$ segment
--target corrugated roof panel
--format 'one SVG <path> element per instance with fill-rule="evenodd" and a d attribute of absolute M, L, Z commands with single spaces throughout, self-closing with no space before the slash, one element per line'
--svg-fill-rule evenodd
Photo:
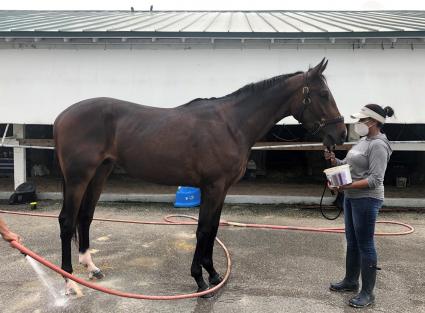
<path fill-rule="evenodd" d="M 180 32 L 184 27 L 189 26 L 198 20 L 203 16 L 205 15 L 205 13 L 197 12 L 185 16 L 182 20 L 180 20 L 168 25 L 156 29 L 157 31 L 172 32 Z"/>
<path fill-rule="evenodd" d="M 338 24 L 332 22 L 327 19 L 321 18 L 315 15 L 311 12 L 306 13 L 302 12 L 295 12 L 291 14 L 293 14 L 304 21 L 307 21 L 327 31 L 328 32 L 342 32 L 340 31 L 351 32 L 352 28 L 345 26 L 338 26 Z"/>
<path fill-rule="evenodd" d="M 17 28 L 26 27 L 32 25 L 36 26 L 47 22 L 50 22 L 58 18 L 61 18 L 62 20 L 66 19 L 67 14 L 60 14 L 56 15 L 47 15 L 43 17 L 35 17 L 27 19 L 17 19 L 8 23 L 2 23 L 0 27 L 2 29 L 13 29 Z"/>
<path fill-rule="evenodd" d="M 418 23 L 422 25 L 423 25 L 425 21 L 425 15 L 420 16 L 408 14 L 408 12 L 405 13 L 401 12 L 392 12 L 394 13 L 386 12 L 378 12 L 380 11 L 374 12 L 374 13 L 381 16 L 390 18 L 396 20 L 401 20 L 401 21 Z"/>
<path fill-rule="evenodd" d="M 321 12 L 320 15 L 323 18 L 327 19 L 333 23 L 334 23 L 339 26 L 343 26 L 344 25 L 349 28 L 354 32 L 365 32 L 369 31 L 371 32 L 375 32 L 379 31 L 379 29 L 376 25 L 368 23 L 362 22 L 354 18 L 344 15 L 339 15 L 335 14 L 332 12 Z M 311 13 L 314 14 L 316 13 Z"/>
<path fill-rule="evenodd" d="M 28 12 L 24 11 L 14 11 L 0 10 L 0 14 L 2 21 L 5 20 L 13 20 L 23 18 L 36 18 L 41 15 L 45 15 L 48 13 L 45 11 L 41 11 L 43 12 L 37 11 L 32 11 Z"/>
<path fill-rule="evenodd" d="M 380 25 L 381 27 L 389 29 L 393 29 L 402 31 L 403 29 L 402 25 L 397 23 L 392 23 L 392 19 L 388 20 L 382 19 L 374 15 L 364 15 L 360 13 L 362 12 L 357 12 L 360 14 L 356 14 L 356 19 L 367 22 L 371 23 L 375 23 L 376 25 Z M 351 12 L 347 12 L 347 14 L 352 16 Z"/>
<path fill-rule="evenodd" d="M 140 12 L 142 13 L 134 14 L 132 19 L 125 21 L 124 21 L 117 23 L 110 23 L 110 24 L 103 26 L 105 27 L 107 31 L 111 32 L 112 31 L 131 31 L 135 28 L 140 27 L 144 24 L 152 23 L 153 22 L 161 18 L 163 16 L 168 14 L 166 13 L 162 13 L 152 14 L 152 12 Z M 90 29 L 88 28 L 84 31 L 89 31 Z M 91 27 L 95 29 L 95 26 Z"/>
<path fill-rule="evenodd" d="M 328 31 L 324 28 L 318 26 L 314 23 L 310 22 L 295 15 L 290 12 L 280 12 L 272 15 L 279 18 L 283 18 L 283 20 L 298 28 L 303 32 L 326 32 Z"/>
<path fill-rule="evenodd" d="M 106 31 L 109 26 L 116 25 L 129 20 L 134 19 L 133 15 L 129 16 L 128 14 L 124 14 L 120 14 L 112 15 L 106 18 L 101 16 L 97 16 L 96 18 L 92 18 L 72 23 L 72 22 L 68 23 L 64 23 L 60 28 L 61 31 L 65 31 L 69 32 L 71 31 L 75 32 L 84 31 Z"/>
<path fill-rule="evenodd" d="M 344 13 L 349 13 L 344 11 L 342 15 L 341 12 L 327 12 L 326 14 L 339 18 L 353 22 L 371 29 L 371 31 L 383 32 L 387 31 L 391 31 L 395 30 L 393 28 L 389 28 L 373 21 L 374 20 L 360 19 L 359 20 L 358 16 L 354 16 Z"/>
<path fill-rule="evenodd" d="M 129 17 L 127 15 L 119 14 L 114 15 L 110 15 L 106 17 L 101 15 L 97 15 L 89 16 L 89 15 L 77 18 L 69 17 L 61 23 L 57 20 L 53 23 L 48 23 L 50 24 L 45 26 L 36 28 L 37 31 L 83 31 L 86 26 L 94 24 L 107 23 L 105 22 L 111 23 L 111 21 L 116 22 Z"/>
<path fill-rule="evenodd" d="M 425 16 L 425 15 L 423 11 L 417 12 L 419 11 L 375 11 L 373 12 L 380 13 L 386 13 L 389 15 L 394 16 L 398 16 L 403 17 L 407 19 L 414 18 L 424 18 Z"/>
<path fill-rule="evenodd" d="M 282 33 L 290 32 L 288 33 L 297 32 L 301 32 L 302 30 L 294 25 L 290 23 L 283 18 L 279 18 L 277 17 L 272 13 L 265 13 L 261 12 L 263 13 L 257 13 L 262 17 L 274 27 L 278 32 L 284 32 Z"/>
<path fill-rule="evenodd" d="M 215 19 L 219 16 L 220 13 L 216 12 L 204 12 L 204 14 L 201 18 L 197 20 L 192 24 L 190 24 L 182 28 L 181 31 L 188 32 L 204 32 L 209 26 L 209 25 L 213 23 Z"/>
<path fill-rule="evenodd" d="M 243 12 L 236 12 L 231 14 L 231 18 L 229 22 L 228 31 L 231 32 L 251 32 L 253 31 L 248 21 L 245 13 Z"/>
<path fill-rule="evenodd" d="M 246 13 L 246 18 L 248 19 L 253 31 L 256 32 L 273 32 L 273 33 L 277 32 L 277 29 L 270 23 L 264 18 L 257 13 L 252 12 L 254 13 Z"/>
<path fill-rule="evenodd" d="M 129 11 L 0 11 L 0 31 L 15 36 L 22 32 L 34 32 L 34 36 L 41 36 L 36 32 L 86 32 L 107 33 L 109 37 L 114 32 L 129 32 L 129 36 L 138 33 L 148 32 L 178 33 L 201 33 L 205 36 L 213 32 L 215 37 L 224 34 L 234 33 L 241 37 L 258 35 L 267 37 L 267 33 L 281 35 L 286 33 L 304 38 L 304 33 L 313 33 L 352 34 L 357 32 L 363 34 L 370 32 L 376 33 L 395 32 L 408 32 L 425 31 L 425 11 L 137 11 L 133 12 Z"/>
<path fill-rule="evenodd" d="M 378 27 L 370 23 L 359 22 L 357 19 L 349 17 L 350 16 L 334 14 L 334 12 L 321 12 L 321 16 L 330 20 L 331 21 L 338 23 L 342 23 L 348 25 L 352 28 L 352 30 L 356 32 L 373 31 L 379 31 Z"/>
<path fill-rule="evenodd" d="M 351 14 L 351 12 L 344 12 L 346 16 L 347 15 L 353 17 L 360 22 L 364 23 L 368 23 L 369 25 L 373 25 L 380 31 L 400 31 L 404 30 L 400 27 L 398 27 L 388 24 L 389 23 L 384 23 L 377 21 L 373 18 L 365 16 L 363 16 L 360 14 Z"/>
<path fill-rule="evenodd" d="M 210 32 L 228 32 L 231 21 L 232 16 L 234 12 L 220 12 L 216 19 L 213 20 L 212 24 L 209 25 L 207 29 L 205 29 L 205 31 Z"/>
<path fill-rule="evenodd" d="M 181 25 L 185 25 L 190 23 L 191 22 L 193 17 L 196 13 L 194 12 L 190 12 L 184 15 L 180 16 L 179 17 L 179 18 L 173 21 L 169 21 L 168 23 L 164 23 L 163 25 L 158 25 L 158 27 L 154 29 L 159 32 L 162 31 L 167 31 L 167 29 L 171 32 L 179 32 Z"/>
<path fill-rule="evenodd" d="M 193 12 L 191 13 L 173 14 L 165 15 L 163 19 L 157 20 L 157 21 L 133 28 L 133 30 L 142 31 L 159 31 L 164 27 L 168 27 L 172 25 L 174 25 L 174 31 L 178 31 L 179 27 L 175 25 L 181 21 L 194 14 Z"/>
<path fill-rule="evenodd" d="M 39 31 L 37 30 L 55 31 L 59 30 L 63 26 L 76 24 L 82 20 L 86 20 L 87 21 L 93 19 L 105 19 L 105 20 L 110 18 L 110 14 L 106 15 L 108 16 L 94 14 L 90 15 L 86 14 L 82 16 L 79 14 L 68 14 L 64 16 L 57 14 L 58 15 L 53 15 L 47 20 L 43 22 L 30 22 L 24 23 L 13 28 L 14 31 Z"/>
<path fill-rule="evenodd" d="M 162 14 L 152 14 L 150 17 L 131 27 L 130 26 L 130 31 L 144 31 L 143 28 L 145 27 L 149 27 L 163 21 L 169 20 L 171 16 L 172 17 L 178 16 L 178 14 L 174 12 L 170 13 L 171 12 L 165 12 Z"/>
<path fill-rule="evenodd" d="M 402 28 L 404 30 L 420 30 L 424 29 L 424 25 L 419 22 L 419 23 L 416 22 L 412 20 L 408 20 L 404 18 L 400 18 L 392 16 L 383 16 L 379 14 L 374 13 L 372 14 L 366 13 L 361 15 L 365 16 L 370 17 L 374 19 L 375 21 L 384 23 L 388 25 L 391 25 Z"/>
<path fill-rule="evenodd" d="M 36 22 L 40 21 L 41 22 L 49 18 L 49 15 L 46 13 L 22 14 L 11 15 L 9 14 L 4 14 L 0 13 L 1 18 L 0 19 L 0 25 L 6 24 L 11 25 L 15 23 L 21 23 L 30 21 L 32 22 Z"/>

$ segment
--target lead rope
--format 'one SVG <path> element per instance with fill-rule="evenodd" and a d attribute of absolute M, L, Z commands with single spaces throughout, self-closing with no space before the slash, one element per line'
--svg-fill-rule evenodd
<path fill-rule="evenodd" d="M 323 199 L 327 188 L 327 184 L 328 182 L 326 178 L 325 180 L 324 188 L 323 190 L 320 201 L 319 208 L 322 215 L 325 219 L 330 220 L 336 220 L 341 214 L 343 210 L 343 205 L 337 205 L 339 204 L 338 197 L 340 197 L 340 195 L 341 194 L 337 193 L 337 196 L 334 202 L 335 207 L 339 208 L 338 209 L 336 216 L 332 217 L 329 216 L 325 214 L 323 207 Z M 331 160 L 328 160 L 328 168 L 332 167 L 332 165 Z M 326 149 L 330 152 L 334 151 L 332 147 L 329 147 Z M 335 192 L 331 191 L 332 195 L 334 195 L 334 193 Z"/>
<path fill-rule="evenodd" d="M 321 213 L 324 218 L 328 220 L 336 220 L 341 214 L 343 210 L 343 206 L 342 205 L 338 205 L 338 201 L 339 193 L 337 196 L 334 203 L 335 207 L 338 208 L 338 211 L 336 215 L 337 216 L 331 217 L 325 214 L 323 206 L 323 200 L 327 187 L 327 181 L 326 179 L 323 191 L 321 197 L 319 206 L 320 210 Z"/>

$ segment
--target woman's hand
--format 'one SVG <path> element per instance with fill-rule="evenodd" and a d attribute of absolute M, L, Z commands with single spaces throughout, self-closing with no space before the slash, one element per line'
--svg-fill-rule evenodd
<path fill-rule="evenodd" d="M 335 192 L 339 192 L 339 188 L 340 187 L 331 185 L 329 181 L 327 183 L 327 187 L 331 190 Z"/>
<path fill-rule="evenodd" d="M 9 242 L 14 241 L 21 242 L 21 237 L 17 234 L 14 233 L 10 231 L 3 233 L 2 236 L 4 240 Z"/>
<path fill-rule="evenodd" d="M 348 189 L 351 184 L 344 185 L 340 186 L 335 186 L 331 185 L 329 181 L 328 181 L 327 185 L 330 190 L 338 192 L 342 192 L 344 189 Z"/>
<path fill-rule="evenodd" d="M 330 161 L 333 167 L 334 166 L 336 165 L 336 160 L 334 152 L 330 152 L 327 148 L 324 152 L 324 157 L 325 159 Z"/>

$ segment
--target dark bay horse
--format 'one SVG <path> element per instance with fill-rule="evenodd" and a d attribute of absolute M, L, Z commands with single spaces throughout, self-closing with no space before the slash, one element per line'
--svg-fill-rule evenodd
<path fill-rule="evenodd" d="M 196 186 L 201 189 L 202 200 L 196 234 L 197 240 L 191 271 L 200 291 L 206 290 L 208 286 L 202 277 L 202 267 L 208 272 L 210 285 L 218 284 L 222 279 L 213 266 L 213 248 L 224 200 L 229 187 L 240 179 L 244 174 L 251 148 L 273 125 L 284 117 L 292 115 L 311 132 L 320 135 L 326 147 L 342 143 L 346 136 L 346 128 L 322 73 L 328 63 L 323 59 L 318 65 L 307 71 L 278 76 L 246 86 L 224 97 L 207 99 L 196 99 L 186 104 L 170 109 L 150 107 L 110 98 L 97 98 L 85 100 L 70 106 L 57 117 L 54 124 L 54 137 L 59 164 L 64 178 L 64 200 L 59 219 L 62 248 L 62 269 L 72 274 L 71 253 L 71 238 L 78 231 L 80 262 L 88 267 L 89 275 L 101 278 L 103 274 L 94 264 L 89 253 L 89 230 L 95 208 L 105 182 L 115 164 L 121 165 L 130 175 L 160 184 Z M 67 292 L 77 291 L 76 285 L 67 280 Z"/>

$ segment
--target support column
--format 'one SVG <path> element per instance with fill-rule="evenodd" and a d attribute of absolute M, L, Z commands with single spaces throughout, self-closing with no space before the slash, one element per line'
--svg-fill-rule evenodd
<path fill-rule="evenodd" d="M 22 183 L 26 182 L 27 177 L 26 170 L 26 148 L 13 148 L 14 164 L 14 183 L 15 189 Z M 25 138 L 25 124 L 13 124 L 13 134 L 16 139 L 21 139 Z"/>

